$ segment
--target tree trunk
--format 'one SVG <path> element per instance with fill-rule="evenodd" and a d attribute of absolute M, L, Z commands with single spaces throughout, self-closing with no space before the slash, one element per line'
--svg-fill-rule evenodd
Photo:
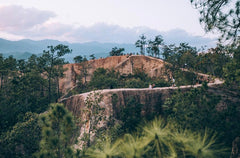
<path fill-rule="evenodd" d="M 231 157 L 229 158 L 240 158 L 240 137 L 238 137 L 233 141 L 232 146 L 232 150 Z"/>
<path fill-rule="evenodd" d="M 51 102 L 51 79 L 49 75 L 48 82 L 48 99 L 50 105 Z"/>
<path fill-rule="evenodd" d="M 57 94 L 56 103 L 60 97 L 59 83 L 59 77 L 57 75 L 56 81 L 57 79 L 56 83 L 57 81 Z"/>

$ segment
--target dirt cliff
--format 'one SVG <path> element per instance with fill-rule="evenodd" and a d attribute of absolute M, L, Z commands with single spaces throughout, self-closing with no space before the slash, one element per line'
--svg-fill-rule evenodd
<path fill-rule="evenodd" d="M 126 55 L 124 56 L 115 56 L 99 59 L 94 60 L 90 60 L 84 63 L 78 64 L 67 64 L 63 67 L 67 70 L 64 72 L 65 76 L 65 77 L 61 79 L 59 84 L 60 86 L 60 90 L 64 93 L 69 89 L 75 86 L 78 81 L 77 79 L 77 75 L 80 75 L 81 71 L 83 69 L 83 65 L 87 70 L 88 74 L 85 80 L 90 81 L 92 73 L 98 68 L 113 69 L 120 72 L 120 74 L 127 74 L 132 73 L 134 69 L 139 69 L 144 71 L 151 77 L 157 77 L 164 76 L 164 66 L 165 62 L 163 60 L 147 56 L 137 55 Z"/>
<path fill-rule="evenodd" d="M 161 112 L 164 101 L 171 96 L 174 91 L 178 90 L 178 87 L 162 87 L 160 88 L 154 88 L 152 89 L 148 88 L 136 89 L 132 88 L 112 89 L 99 90 L 103 97 L 100 105 L 105 109 L 104 114 L 107 118 L 114 115 L 120 114 L 121 107 L 126 107 L 129 98 L 134 98 L 138 102 L 143 105 L 141 113 L 143 117 L 154 112 Z M 68 98 L 62 99 L 61 101 L 65 106 L 69 110 L 73 113 L 73 115 L 79 118 L 83 121 L 86 121 L 84 110 L 86 106 L 85 101 L 91 92 L 75 95 Z M 183 86 L 179 87 L 183 92 L 189 90 L 190 88 L 194 88 L 202 86 L 199 84 L 194 86 L 188 85 L 190 86 Z M 210 89 L 214 87 L 223 83 L 223 81 L 216 79 L 214 83 L 209 83 L 208 85 Z M 82 126 L 80 130 L 81 135 L 78 137 L 80 141 L 82 137 L 83 131 L 86 131 L 89 125 L 85 126 Z M 108 119 L 107 119 L 100 124 L 103 126 L 108 122 Z M 114 103 L 113 96 L 115 94 L 117 98 Z M 81 143 L 76 147 L 81 149 Z"/>
<path fill-rule="evenodd" d="M 97 128 L 102 127 L 106 125 L 109 117 L 117 114 L 119 115 L 120 114 L 120 110 L 122 106 L 125 107 L 127 103 L 128 99 L 132 97 L 144 105 L 142 113 L 144 116 L 146 112 L 149 113 L 153 111 L 157 108 L 160 107 L 160 109 L 163 102 L 163 101 L 171 95 L 176 87 L 171 88 L 173 89 L 151 89 L 145 88 L 147 89 L 116 89 L 102 90 L 100 91 L 103 96 L 102 100 L 99 104 L 103 108 L 105 109 L 104 113 L 104 117 L 105 119 L 101 122 L 101 126 Z M 84 137 L 84 133 L 89 131 L 90 122 L 89 121 L 86 117 L 85 110 L 86 112 L 86 106 L 85 102 L 87 97 L 90 93 L 91 92 L 88 93 L 78 94 L 62 100 L 61 101 L 69 111 L 71 111 L 75 117 L 80 118 L 78 119 L 82 121 L 83 122 L 79 124 L 80 128 L 78 140 L 78 144 L 74 145 L 76 149 L 81 149 L 84 142 L 80 140 Z M 117 100 L 114 105 L 112 98 L 113 94 L 117 96 Z M 85 122 L 86 124 L 83 123 Z"/>

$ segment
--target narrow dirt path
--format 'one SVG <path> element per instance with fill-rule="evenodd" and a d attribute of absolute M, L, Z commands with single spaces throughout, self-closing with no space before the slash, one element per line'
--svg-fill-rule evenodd
<path fill-rule="evenodd" d="M 97 90 L 94 92 L 102 92 L 100 93 L 105 94 L 109 92 L 113 92 L 126 91 L 142 91 L 157 90 L 155 91 L 170 89 L 182 89 L 193 88 L 197 88 L 202 86 L 202 84 L 198 84 L 194 85 L 188 85 L 177 87 L 156 87 L 151 89 L 149 88 L 125 88 L 113 89 L 109 89 Z M 224 81 L 218 78 L 215 78 L 213 83 L 208 83 L 209 88 L 210 87 L 223 84 L 224 82 Z M 84 98 L 86 98 L 89 94 L 93 92 L 93 91 L 89 92 L 88 92 L 75 95 L 73 96 L 77 96 L 81 95 Z M 66 99 L 68 98 L 63 98 L 59 100 L 61 101 L 59 102 L 61 102 Z"/>

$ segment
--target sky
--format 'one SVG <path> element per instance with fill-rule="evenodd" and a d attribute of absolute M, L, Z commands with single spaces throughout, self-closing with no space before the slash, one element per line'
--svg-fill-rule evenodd
<path fill-rule="evenodd" d="M 30 39 L 36 40 L 53 39 L 72 43 L 96 41 L 98 42 L 133 43 L 139 38 L 139 35 L 144 34 L 149 38 L 153 38 L 160 34 L 171 42 L 182 40 L 188 42 L 198 43 L 209 45 L 214 45 L 217 36 L 215 34 L 211 33 L 206 34 L 199 22 L 199 18 L 200 16 L 197 10 L 191 5 L 190 0 L 0 0 L 0 38 L 11 40 Z"/>

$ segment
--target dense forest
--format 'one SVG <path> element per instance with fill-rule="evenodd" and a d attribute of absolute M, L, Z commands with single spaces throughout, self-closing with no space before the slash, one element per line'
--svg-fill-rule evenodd
<path fill-rule="evenodd" d="M 240 117 L 240 42 L 238 37 L 239 29 L 239 11 L 240 1 L 236 2 L 235 7 L 225 14 L 221 11 L 221 6 L 227 2 L 221 2 L 215 1 L 203 3 L 200 1 L 190 0 L 200 11 L 201 17 L 200 22 L 204 24 L 206 32 L 216 29 L 222 33 L 218 46 L 207 50 L 199 50 L 186 43 L 166 45 L 162 36 L 157 35 L 154 40 L 147 40 L 146 35 L 141 35 L 135 44 L 139 49 L 139 54 L 163 59 L 166 63 L 166 74 L 169 78 L 151 78 L 142 69 L 135 69 L 132 73 L 123 75 L 113 69 L 98 68 L 92 75 L 90 81 L 85 80 L 88 73 L 88 59 L 79 55 L 74 58 L 75 63 L 81 65 L 80 75 L 76 77 L 78 81 L 77 86 L 69 91 L 66 97 L 76 94 L 93 91 L 86 101 L 85 115 L 89 117 L 89 132 L 83 133 L 81 149 L 74 146 L 78 141 L 77 137 L 80 135 L 80 125 L 86 124 L 86 120 L 81 120 L 65 108 L 63 104 L 58 102 L 63 95 L 59 86 L 59 79 L 64 77 L 65 70 L 62 65 L 67 64 L 63 56 L 71 52 L 71 48 L 65 45 L 49 46 L 44 50 L 40 56 L 33 55 L 26 60 L 18 60 L 10 56 L 5 58 L 0 53 L 0 157 L 6 158 L 11 157 L 99 157 L 104 158 L 135 157 L 180 157 L 187 158 L 238 157 L 237 153 L 232 152 L 232 142 L 239 137 L 240 126 L 239 122 Z M 192 88 L 188 91 L 176 90 L 173 95 L 155 107 L 155 111 L 142 117 L 143 106 L 135 97 L 129 97 L 126 105 L 117 113 L 112 113 L 107 125 L 99 129 L 95 127 L 104 119 L 103 109 L 99 104 L 102 98 L 101 93 L 95 93 L 94 90 L 99 89 L 132 88 L 147 88 L 150 83 L 158 87 L 163 87 L 202 84 L 200 88 Z M 214 91 L 209 89 L 207 82 L 198 79 L 196 72 L 210 75 L 213 79 L 218 78 L 224 79 L 224 84 L 215 87 Z M 129 53 L 124 55 L 124 48 L 114 48 L 109 52 L 109 56 L 132 55 Z M 114 93 L 112 99 L 114 105 L 118 98 Z M 90 59 L 95 61 L 95 55 L 91 54 Z M 228 44 L 221 42 L 227 40 Z M 173 83 L 173 75 L 176 82 Z"/>
<path fill-rule="evenodd" d="M 95 140 L 90 142 L 90 138 L 86 135 L 86 143 L 84 149 L 77 152 L 73 150 L 72 145 L 76 142 L 76 138 L 78 133 L 78 119 L 73 117 L 61 104 L 55 104 L 62 95 L 59 89 L 58 79 L 64 77 L 64 73 L 63 64 L 67 64 L 62 56 L 67 53 L 72 53 L 68 46 L 59 45 L 55 47 L 51 46 L 39 57 L 33 55 L 27 60 L 17 60 L 10 56 L 6 58 L 1 57 L 1 108 L 0 112 L 1 120 L 1 157 L 28 157 L 37 156 L 58 157 L 65 156 L 68 154 L 79 157 L 83 156 L 98 157 L 93 154 L 111 154 L 108 156 L 124 157 L 131 154 L 136 157 L 142 156 L 147 157 L 157 157 L 167 155 L 177 155 L 177 157 L 183 157 L 188 156 L 198 157 L 198 154 L 222 155 L 222 157 L 229 156 L 232 142 L 237 137 L 240 127 L 238 123 L 239 119 L 239 99 L 236 103 L 230 99 L 225 103 L 226 109 L 218 111 L 215 106 L 221 101 L 221 96 L 209 92 L 207 85 L 203 82 L 203 87 L 185 92 L 178 91 L 168 99 L 160 106 L 158 111 L 144 118 L 141 117 L 141 104 L 133 98 L 129 98 L 128 106 L 122 110 L 121 114 L 113 116 L 112 120 L 106 129 L 98 130 Z M 158 56 L 151 52 L 148 55 L 156 56 L 157 59 L 159 56 L 172 65 L 167 67 L 176 79 L 176 86 L 185 85 L 192 85 L 198 82 L 196 75 L 192 72 L 199 72 L 225 79 L 225 84 L 218 89 L 225 89 L 232 93 L 236 93 L 239 97 L 239 67 L 240 47 L 236 45 L 219 46 L 204 53 L 198 54 L 198 50 L 184 43 L 177 46 L 165 44 Z M 144 88 L 148 87 L 149 83 L 154 83 L 158 87 L 167 87 L 172 85 L 171 77 L 167 80 L 162 78 L 151 78 L 143 71 L 136 69 L 133 74 L 126 75 L 122 75 L 115 71 L 102 68 L 98 68 L 93 74 L 91 81 L 87 82 L 84 79 L 84 71 L 78 76 L 81 81 L 68 95 L 90 91 L 97 89 L 120 88 L 124 87 L 129 88 Z M 196 152 L 192 143 L 196 143 L 203 146 L 195 146 L 206 150 L 201 153 Z M 79 64 L 83 64 L 88 60 L 79 56 L 74 59 Z M 124 55 L 117 49 L 113 49 L 109 55 Z M 184 72 L 179 68 L 186 68 L 190 72 Z M 102 109 L 98 109 L 95 114 L 100 114 Z M 92 106 L 94 102 L 90 100 L 88 105 Z M 130 151 L 136 149 L 136 153 Z"/>

